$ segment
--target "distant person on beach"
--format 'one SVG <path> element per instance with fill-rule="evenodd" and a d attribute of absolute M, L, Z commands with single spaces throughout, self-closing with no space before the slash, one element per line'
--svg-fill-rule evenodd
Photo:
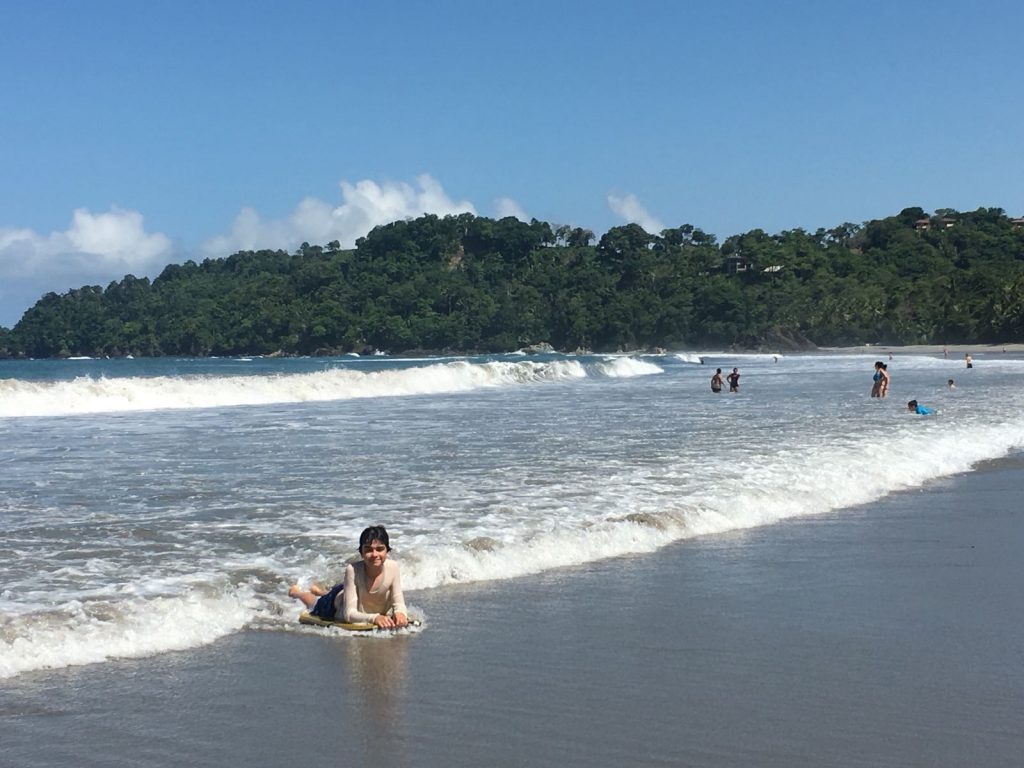
<path fill-rule="evenodd" d="M 943 352 L 944 358 L 948 358 L 948 348 L 946 347 L 944 347 Z"/>
<path fill-rule="evenodd" d="M 740 375 L 737 368 L 734 367 L 731 373 L 727 377 L 730 392 L 734 393 L 739 391 L 739 383 Z"/>
<path fill-rule="evenodd" d="M 711 391 L 714 393 L 721 393 L 724 383 L 724 381 L 721 368 L 717 368 L 715 373 L 711 379 Z"/>
<path fill-rule="evenodd" d="M 873 378 L 873 384 L 871 394 L 871 398 L 884 398 L 887 396 L 890 380 L 890 376 L 887 371 L 887 365 L 881 361 L 876 361 L 874 365 L 875 371 Z"/>
<path fill-rule="evenodd" d="M 388 559 L 390 548 L 388 533 L 382 525 L 365 528 L 360 537 L 358 550 L 363 560 L 346 566 L 344 580 L 328 590 L 314 584 L 307 592 L 295 584 L 289 590 L 289 596 L 302 601 L 313 616 L 330 620 L 340 620 L 347 623 L 370 623 L 384 630 L 408 626 L 408 620 L 398 564 Z"/>
<path fill-rule="evenodd" d="M 965 363 L 967 369 L 973 369 L 973 361 L 971 356 L 969 353 L 965 353 Z"/>
<path fill-rule="evenodd" d="M 907 403 L 908 410 L 920 415 L 932 415 L 936 412 L 934 410 L 918 403 L 917 399 L 911 400 Z"/>

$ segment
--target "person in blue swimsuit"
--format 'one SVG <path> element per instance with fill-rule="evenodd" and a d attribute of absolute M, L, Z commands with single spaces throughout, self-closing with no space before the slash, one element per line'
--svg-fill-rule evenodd
<path fill-rule="evenodd" d="M 886 397 L 888 391 L 890 379 L 887 369 L 887 365 L 880 361 L 874 363 L 875 372 L 873 378 L 873 384 L 871 394 L 871 398 L 882 398 Z"/>
<path fill-rule="evenodd" d="M 907 403 L 908 410 L 920 415 L 934 415 L 935 410 L 919 404 L 917 400 L 912 400 Z"/>

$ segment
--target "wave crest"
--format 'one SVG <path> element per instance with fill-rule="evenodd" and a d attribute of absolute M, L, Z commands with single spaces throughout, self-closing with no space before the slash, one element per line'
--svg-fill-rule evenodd
<path fill-rule="evenodd" d="M 465 361 L 366 372 L 340 368 L 301 374 L 212 376 L 170 376 L 114 378 L 85 376 L 63 381 L 0 380 L 0 417 L 58 416 L 93 413 L 206 408 L 383 397 L 456 393 L 483 388 L 569 380 L 587 376 L 583 366 L 573 359 L 543 362 L 532 361 L 472 363 Z"/>
<path fill-rule="evenodd" d="M 30 671 L 96 663 L 115 658 L 136 658 L 206 645 L 241 628 L 251 620 L 257 605 L 251 594 L 204 594 L 193 592 L 179 597 L 161 597 L 124 603 L 97 602 L 91 603 L 72 602 L 55 611 L 19 617 L 0 628 L 0 680 Z"/>

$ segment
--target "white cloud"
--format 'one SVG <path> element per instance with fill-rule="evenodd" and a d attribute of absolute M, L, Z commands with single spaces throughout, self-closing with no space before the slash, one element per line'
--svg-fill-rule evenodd
<path fill-rule="evenodd" d="M 651 234 L 659 234 L 665 227 L 662 222 L 648 212 L 640 202 L 638 198 L 632 193 L 621 196 L 610 192 L 607 197 L 609 208 L 628 223 L 637 223 L 647 232 Z"/>
<path fill-rule="evenodd" d="M 476 214 L 474 206 L 467 201 L 454 201 L 448 197 L 440 183 L 427 174 L 417 176 L 414 183 L 359 181 L 354 184 L 343 180 L 340 184 L 342 203 L 337 207 L 315 198 L 304 198 L 287 218 L 265 220 L 253 208 L 244 208 L 236 218 L 229 233 L 212 238 L 203 244 L 203 251 L 211 257 L 224 256 L 240 250 L 273 249 L 291 250 L 303 242 L 322 245 L 337 239 L 343 247 L 352 247 L 357 239 L 365 235 L 376 226 L 431 213 L 441 216 L 466 212 Z"/>
<path fill-rule="evenodd" d="M 0 325 L 11 325 L 19 319 L 23 311 L 48 291 L 62 291 L 88 284 L 104 285 L 129 273 L 142 276 L 162 267 L 171 259 L 173 250 L 171 239 L 161 233 L 146 233 L 142 214 L 114 207 L 108 212 L 95 214 L 86 209 L 75 209 L 69 228 L 44 235 L 29 229 L 0 228 Z"/>
<path fill-rule="evenodd" d="M 156 265 L 162 265 L 172 250 L 171 240 L 162 233 L 149 234 L 145 231 L 143 216 L 137 211 L 123 210 L 115 207 L 106 213 L 93 214 L 86 209 L 75 209 L 69 229 L 43 236 L 29 229 L 0 228 L 0 277 L 11 279 L 33 278 L 70 270 L 87 275 L 118 275 L 135 271 L 142 273 Z"/>
<path fill-rule="evenodd" d="M 507 197 L 500 197 L 495 200 L 496 217 L 500 219 L 510 216 L 524 222 L 529 222 L 530 218 L 517 201 Z"/>
<path fill-rule="evenodd" d="M 134 266 L 145 267 L 167 256 L 171 249 L 171 240 L 161 233 L 147 234 L 144 228 L 142 214 L 136 211 L 127 211 L 114 208 L 108 213 L 94 214 L 83 208 L 74 211 L 72 227 L 65 234 L 80 254 L 98 257 L 103 265 L 130 268 Z"/>

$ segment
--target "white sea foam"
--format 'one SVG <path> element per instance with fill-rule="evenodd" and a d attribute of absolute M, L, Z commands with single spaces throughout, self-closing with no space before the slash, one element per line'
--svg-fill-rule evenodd
<path fill-rule="evenodd" d="M 696 353 L 684 352 L 675 353 L 674 357 L 682 362 L 692 364 L 700 364 L 703 362 L 702 355 Z"/>
<path fill-rule="evenodd" d="M 687 473 L 685 467 L 668 468 L 656 482 L 650 477 L 611 476 L 592 488 L 587 509 L 565 510 L 555 530 L 542 530 L 503 544 L 494 539 L 487 545 L 460 546 L 429 544 L 417 549 L 403 566 L 406 588 L 432 588 L 454 583 L 507 579 L 629 554 L 649 552 L 678 540 L 771 524 L 787 518 L 820 514 L 867 503 L 896 492 L 920 486 L 929 481 L 970 470 L 977 462 L 997 458 L 1024 447 L 1024 419 L 1008 429 L 1005 425 L 958 430 L 935 430 L 923 447 L 918 423 L 889 440 L 883 448 L 866 452 L 860 445 L 814 446 L 782 456 L 766 456 L 723 471 L 713 489 L 683 490 L 679 478 Z M 593 510 L 602 507 L 616 512 L 598 519 Z"/>
<path fill-rule="evenodd" d="M 873 501 L 885 495 L 969 469 L 976 463 L 1024 447 L 1024 419 L 1011 424 L 950 428 L 936 420 L 913 419 L 899 426 L 882 446 L 867 452 L 855 440 L 791 449 L 780 455 L 747 456 L 741 463 L 716 466 L 695 489 L 687 463 L 668 464 L 656 471 L 625 466 L 596 477 L 578 502 L 552 511 L 557 519 L 535 513 L 549 494 L 559 494 L 558 489 L 525 487 L 518 490 L 515 500 L 534 514 L 486 517 L 462 539 L 438 530 L 404 536 L 400 558 L 407 591 L 459 583 L 512 579 L 543 571 L 651 551 L 683 539 L 770 524 L 786 518 L 819 514 Z M 9 612 L 0 632 L 0 679 L 31 671 L 138 657 L 201 646 L 255 622 L 260 626 L 277 626 L 281 595 L 256 594 L 246 586 L 213 591 L 187 585 L 194 579 L 165 576 L 150 584 L 121 590 L 124 599 L 106 597 L 93 601 L 68 600 L 57 609 L 43 612 Z M 304 577 L 287 558 L 237 554 L 219 563 L 224 573 L 258 570 L 276 575 L 278 584 Z M 338 569 L 337 562 L 314 549 L 311 560 L 317 573 Z M 266 521 L 254 521 L 249 527 L 270 540 L 278 530 Z M 186 589 L 186 594 L 174 598 L 151 595 L 151 590 Z M 286 610 L 285 623 L 293 621 L 293 612 Z M 490 524 L 491 537 L 480 537 Z"/>
<path fill-rule="evenodd" d="M 329 409 L 281 408 L 275 420 L 214 411 L 189 422 L 189 440 L 180 439 L 181 418 L 156 412 L 134 417 L 0 421 L 3 492 L 0 496 L 0 533 L 6 548 L 0 563 L 0 676 L 200 646 L 245 627 L 291 627 L 300 607 L 283 595 L 288 583 L 336 579 L 363 525 L 380 521 L 390 528 L 407 591 L 464 582 L 511 579 L 542 571 L 652 551 L 675 541 L 848 508 L 958 472 L 1024 447 L 1022 362 L 1008 359 L 957 377 L 958 390 L 946 390 L 948 361 L 898 358 L 893 363 L 895 396 L 886 401 L 869 400 L 871 358 L 825 355 L 743 362 L 745 388 L 739 395 L 711 397 L 700 368 L 622 355 L 536 361 L 505 357 L 409 365 L 358 360 L 359 371 L 343 368 L 306 374 L 87 379 L 63 382 L 0 381 L 0 404 L 37 386 L 47 407 L 79 408 L 117 396 L 156 408 L 211 407 L 247 397 L 279 402 L 463 391 L 502 386 L 494 397 L 415 399 L 399 415 L 385 403 L 361 403 Z M 906 412 L 907 397 L 920 397 L 941 414 L 924 419 Z M 525 385 L 583 379 L 586 385 L 528 389 Z M 295 361 L 262 361 L 260 370 L 294 370 Z M 357 431 L 345 428 L 353 414 L 364 416 Z"/>
<path fill-rule="evenodd" d="M 70 602 L 55 610 L 19 617 L 0 626 L 0 680 L 30 671 L 88 664 L 119 658 L 136 658 L 169 651 L 192 648 L 208 644 L 243 627 L 253 616 L 256 605 L 250 594 L 203 594 L 194 592 L 181 597 L 165 597 L 114 603 L 105 601 L 90 603 Z"/>
<path fill-rule="evenodd" d="M 576 361 L 559 360 L 547 362 L 491 362 L 475 364 L 464 361 L 368 372 L 339 368 L 312 373 L 265 375 L 98 378 L 80 377 L 67 381 L 0 380 L 0 417 L 48 416 L 108 412 L 201 408 L 464 392 L 480 388 L 564 380 L 586 377 L 585 369 Z"/>
<path fill-rule="evenodd" d="M 632 357 L 617 357 L 609 360 L 597 363 L 595 367 L 603 375 L 613 378 L 625 378 L 663 373 L 663 369 L 654 363 Z"/>

